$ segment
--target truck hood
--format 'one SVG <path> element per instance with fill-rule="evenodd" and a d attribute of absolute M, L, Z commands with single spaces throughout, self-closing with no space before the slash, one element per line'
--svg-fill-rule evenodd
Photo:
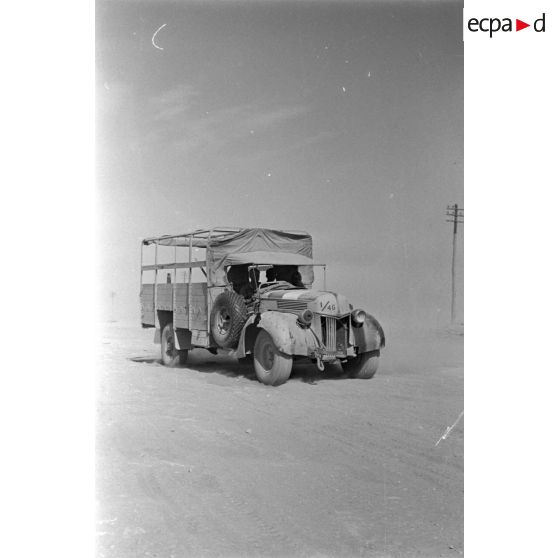
<path fill-rule="evenodd" d="M 340 316 L 348 314 L 351 310 L 347 298 L 342 295 L 327 291 L 323 291 L 303 289 L 277 289 L 261 295 L 261 300 L 267 310 L 279 310 L 297 312 L 309 309 L 318 314 L 334 316 Z"/>

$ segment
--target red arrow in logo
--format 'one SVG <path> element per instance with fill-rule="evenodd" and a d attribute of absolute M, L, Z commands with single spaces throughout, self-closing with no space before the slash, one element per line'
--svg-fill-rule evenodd
<path fill-rule="evenodd" d="M 526 28 L 530 26 L 531 25 L 522 21 L 523 20 L 516 19 L 516 31 L 519 31 Z"/>

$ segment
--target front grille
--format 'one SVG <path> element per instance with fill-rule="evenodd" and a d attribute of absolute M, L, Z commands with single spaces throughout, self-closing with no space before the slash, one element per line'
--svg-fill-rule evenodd
<path fill-rule="evenodd" d="M 333 354 L 345 354 L 347 349 L 348 341 L 348 317 L 339 319 L 338 318 L 321 316 L 322 332 L 322 337 L 323 343 L 327 352 Z"/>
<path fill-rule="evenodd" d="M 307 303 L 303 301 L 293 300 L 277 300 L 277 309 L 298 312 L 306 310 L 307 306 Z"/>
<path fill-rule="evenodd" d="M 325 327 L 324 344 L 328 352 L 336 352 L 336 324 L 337 320 L 335 318 L 327 317 L 323 319 L 325 319 Z"/>

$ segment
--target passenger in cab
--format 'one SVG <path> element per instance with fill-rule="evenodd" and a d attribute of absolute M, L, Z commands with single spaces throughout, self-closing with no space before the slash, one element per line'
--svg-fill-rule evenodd
<path fill-rule="evenodd" d="M 290 281 L 294 286 L 299 288 L 304 289 L 306 288 L 304 284 L 302 282 L 302 277 L 300 273 L 298 270 L 294 271 L 291 277 L 291 281 Z"/>
<path fill-rule="evenodd" d="M 291 284 L 296 287 L 301 288 L 306 288 L 302 282 L 302 278 L 297 266 L 293 265 L 282 265 L 280 266 L 275 266 L 276 274 L 277 281 L 285 281 Z"/>
<path fill-rule="evenodd" d="M 266 283 L 271 283 L 276 281 L 276 268 L 272 267 L 266 270 Z"/>
<path fill-rule="evenodd" d="M 248 268 L 248 264 L 244 264 L 242 265 L 234 265 L 230 266 L 227 272 L 227 279 L 232 286 L 234 291 L 247 299 L 251 298 L 254 294 L 255 290 L 250 283 L 250 280 Z"/>

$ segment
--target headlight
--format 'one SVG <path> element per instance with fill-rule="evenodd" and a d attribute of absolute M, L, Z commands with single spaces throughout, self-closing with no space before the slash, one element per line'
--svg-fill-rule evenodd
<path fill-rule="evenodd" d="M 301 324 L 305 326 L 309 326 L 312 323 L 314 315 L 312 311 L 308 309 L 306 309 L 298 315 L 298 320 Z"/>
<path fill-rule="evenodd" d="M 352 312 L 351 317 L 352 319 L 352 323 L 354 327 L 361 327 L 365 321 L 366 317 L 366 314 L 364 310 L 358 309 Z"/>

